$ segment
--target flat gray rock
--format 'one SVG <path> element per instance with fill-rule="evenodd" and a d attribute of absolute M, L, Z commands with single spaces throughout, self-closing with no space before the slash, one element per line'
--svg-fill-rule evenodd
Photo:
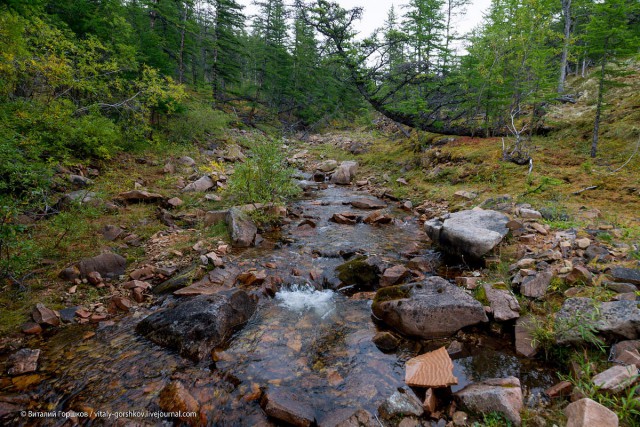
<path fill-rule="evenodd" d="M 588 298 L 569 298 L 564 303 L 561 309 L 556 315 L 556 323 L 557 333 L 556 340 L 558 344 L 575 343 L 584 343 L 584 325 L 589 323 L 600 334 L 618 338 L 633 339 L 640 337 L 640 310 L 636 301 L 621 300 L 601 303 Z"/>
<path fill-rule="evenodd" d="M 402 333 L 427 339 L 452 335 L 464 327 L 488 321 L 483 306 L 476 300 L 462 289 L 439 277 L 435 276 L 427 278 L 423 282 L 382 288 L 377 291 L 372 307 L 374 315 Z"/>
<path fill-rule="evenodd" d="M 455 255 L 480 259 L 498 245 L 507 234 L 509 230 L 506 225 L 510 220 L 505 214 L 491 210 L 473 209 L 452 213 L 443 221 L 439 219 L 433 219 L 424 223 L 425 229 L 430 238 L 444 250 Z"/>
<path fill-rule="evenodd" d="M 519 379 L 515 377 L 509 377 L 507 378 L 489 379 L 481 382 L 472 384 L 465 387 L 454 395 L 461 403 L 463 407 L 473 412 L 478 413 L 500 412 L 517 427 L 521 424 L 521 418 L 520 413 L 523 408 L 523 397 Z"/>

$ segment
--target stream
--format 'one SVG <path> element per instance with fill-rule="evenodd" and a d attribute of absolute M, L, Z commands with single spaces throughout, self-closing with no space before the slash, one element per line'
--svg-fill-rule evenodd
<path fill-rule="evenodd" d="M 171 419 L 140 417 L 142 411 L 159 411 L 159 393 L 170 381 L 179 380 L 200 404 L 200 424 L 220 426 L 278 425 L 268 419 L 259 405 L 260 388 L 279 387 L 290 392 L 314 408 L 319 425 L 329 415 L 343 408 L 363 408 L 374 414 L 381 402 L 404 384 L 404 362 L 412 357 L 447 344 L 452 340 L 423 341 L 403 340 L 396 351 L 384 354 L 372 341 L 372 337 L 385 326 L 372 319 L 370 299 L 353 298 L 338 290 L 323 289 L 308 283 L 307 275 L 291 278 L 291 269 L 320 272 L 326 283 L 335 281 L 335 267 L 345 262 L 346 254 L 363 254 L 393 265 L 401 263 L 418 254 L 438 263 L 439 254 L 430 247 L 417 219 L 404 211 L 389 208 L 387 212 L 395 218 L 392 224 L 375 226 L 365 224 L 343 225 L 328 221 L 334 213 L 350 211 L 366 216 L 370 211 L 359 210 L 346 205 L 351 199 L 371 196 L 348 187 L 329 186 L 294 204 L 292 210 L 302 215 L 282 228 L 280 238 L 286 244 L 277 244 L 267 235 L 261 247 L 232 252 L 233 261 L 245 269 L 252 267 L 263 269 L 267 262 L 278 266 L 268 274 L 281 273 L 288 279 L 274 298 L 263 298 L 250 322 L 232 337 L 225 348 L 216 351 L 214 361 L 191 362 L 138 336 L 134 331 L 135 325 L 154 309 L 139 309 L 116 323 L 97 328 L 77 325 L 61 328 L 53 335 L 34 344 L 42 350 L 39 371 L 31 384 L 22 385 L 31 393 L 33 411 L 79 411 L 128 412 L 124 418 L 138 423 L 130 424 L 104 416 L 82 422 L 89 425 L 172 425 Z M 455 392 L 473 381 L 512 375 L 520 378 L 524 389 L 532 396 L 555 382 L 555 373 L 537 362 L 520 359 L 514 355 L 512 341 L 504 335 L 491 334 L 488 327 L 467 332 L 462 351 L 454 356 L 454 374 L 460 382 L 451 389 Z M 68 419 L 58 418 L 17 418 L 18 425 L 70 425 Z M 314 220 L 316 227 L 297 227 L 305 218 Z"/>

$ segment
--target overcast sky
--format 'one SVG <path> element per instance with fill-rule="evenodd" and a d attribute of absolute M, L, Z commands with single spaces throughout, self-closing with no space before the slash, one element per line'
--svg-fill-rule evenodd
<path fill-rule="evenodd" d="M 363 17 L 356 25 L 356 29 L 361 33 L 360 36 L 367 36 L 375 29 L 381 27 L 386 19 L 388 11 L 393 4 L 396 9 L 396 14 L 400 16 L 405 13 L 402 6 L 407 4 L 409 0 L 336 0 L 343 8 L 364 7 L 364 12 Z M 460 34 L 466 33 L 482 21 L 483 14 L 491 4 L 491 0 L 472 0 L 465 15 L 458 18 L 456 28 Z M 252 4 L 252 0 L 237 0 L 240 4 L 245 6 L 244 13 L 248 17 L 255 13 L 256 9 Z"/>

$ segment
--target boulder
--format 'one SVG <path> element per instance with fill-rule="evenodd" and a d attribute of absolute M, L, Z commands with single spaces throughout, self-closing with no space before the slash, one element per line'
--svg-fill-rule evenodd
<path fill-rule="evenodd" d="M 78 263 L 77 267 L 80 273 L 81 277 L 87 277 L 88 274 L 92 272 L 98 272 L 102 277 L 111 278 L 116 278 L 125 273 L 126 263 L 126 259 L 118 254 L 110 253 L 104 253 L 97 256 L 83 259 Z"/>
<path fill-rule="evenodd" d="M 52 310 L 48 308 L 41 303 L 37 303 L 35 307 L 32 312 L 32 317 L 35 322 L 41 325 L 56 326 L 60 326 L 60 320 L 57 314 Z"/>
<path fill-rule="evenodd" d="M 373 210 L 381 209 L 386 208 L 386 204 L 384 202 L 377 200 L 366 198 L 358 198 L 350 202 L 351 206 L 358 209 Z"/>
<path fill-rule="evenodd" d="M 518 318 L 520 309 L 519 303 L 513 294 L 505 288 L 503 283 L 496 284 L 484 284 L 483 288 L 486 298 L 490 304 L 495 321 L 506 321 Z"/>
<path fill-rule="evenodd" d="M 520 290 L 521 294 L 527 297 L 534 298 L 542 298 L 544 297 L 553 277 L 553 272 L 549 271 L 545 271 L 539 273 L 534 276 L 528 276 L 523 279 Z"/>
<path fill-rule="evenodd" d="M 518 427 L 521 423 L 521 418 L 520 413 L 523 408 L 523 397 L 519 379 L 515 377 L 507 377 L 509 378 L 490 379 L 469 385 L 453 395 L 460 401 L 462 406 L 472 412 L 480 413 L 499 412 L 505 415 L 505 417 Z"/>
<path fill-rule="evenodd" d="M 261 406 L 267 415 L 286 424 L 298 427 L 309 427 L 315 424 L 315 411 L 306 403 L 299 400 L 299 396 L 279 389 L 273 389 L 265 393 L 261 401 Z"/>
<path fill-rule="evenodd" d="M 464 327 L 488 321 L 483 306 L 476 300 L 460 288 L 437 276 L 426 278 L 423 282 L 382 288 L 377 291 L 372 307 L 374 315 L 392 327 L 405 334 L 429 339 L 453 335 L 459 330 Z"/>
<path fill-rule="evenodd" d="M 618 365 L 610 368 L 594 376 L 592 379 L 593 384 L 601 390 L 613 393 L 617 393 L 632 385 L 637 380 L 638 372 L 638 368 L 634 365 L 628 365 L 624 366 Z"/>
<path fill-rule="evenodd" d="M 240 247 L 250 247 L 254 242 L 257 232 L 257 227 L 254 222 L 249 219 L 242 211 L 236 208 L 231 208 L 228 213 L 226 219 L 227 225 L 233 246 Z"/>
<path fill-rule="evenodd" d="M 353 179 L 357 170 L 357 163 L 353 161 L 343 161 L 333 174 L 330 181 L 332 183 L 340 185 L 349 185 Z"/>
<path fill-rule="evenodd" d="M 33 372 L 37 370 L 38 361 L 40 354 L 40 349 L 34 349 L 24 348 L 12 354 L 7 361 L 9 366 L 8 373 L 10 375 L 19 375 Z"/>
<path fill-rule="evenodd" d="M 338 166 L 338 165 L 337 161 L 333 160 L 326 160 L 319 164 L 316 169 L 319 171 L 326 173 L 335 170 Z"/>
<path fill-rule="evenodd" d="M 142 320 L 136 327 L 136 332 L 153 342 L 161 346 L 176 350 L 182 356 L 198 361 L 208 356 L 212 349 L 222 344 L 240 324 L 246 323 L 253 314 L 256 308 L 256 303 L 245 291 L 235 289 L 211 295 L 198 296 L 179 302 L 174 306 L 154 313 Z"/>
<path fill-rule="evenodd" d="M 420 417 L 424 412 L 420 399 L 416 396 L 412 390 L 404 386 L 396 391 L 379 406 L 378 411 L 379 414 L 382 419 L 388 420 L 400 417 L 411 416 L 411 415 Z"/>
<path fill-rule="evenodd" d="M 636 285 L 640 285 L 640 269 L 635 269 L 620 267 L 615 267 L 610 270 L 609 274 L 615 282 L 623 282 L 632 284 Z"/>
<path fill-rule="evenodd" d="M 588 398 L 584 398 L 575 402 L 571 403 L 565 408 L 564 412 L 567 418 L 567 422 L 566 427 L 618 427 L 619 423 L 618 417 L 615 413 L 604 406 Z"/>
<path fill-rule="evenodd" d="M 475 259 L 479 259 L 493 249 L 507 234 L 509 230 L 506 226 L 509 220 L 505 214 L 490 210 L 475 209 L 452 213 L 443 221 L 439 219 L 433 219 L 425 222 L 425 229 L 431 240 L 440 246 L 449 253 L 460 256 L 467 256 Z"/>
<path fill-rule="evenodd" d="M 185 186 L 182 190 L 184 192 L 204 192 L 216 186 L 216 183 L 212 179 L 212 178 L 206 175 L 193 182 Z"/>
<path fill-rule="evenodd" d="M 598 333 L 618 338 L 637 339 L 640 335 L 640 310 L 636 301 L 615 301 L 600 303 L 588 298 L 578 297 L 567 299 L 556 315 L 556 340 L 558 344 L 575 343 L 580 343 L 585 340 L 581 331 L 585 324 L 592 326 Z"/>
<path fill-rule="evenodd" d="M 636 292 L 638 289 L 636 285 L 629 283 L 609 282 L 605 282 L 604 285 L 606 288 L 620 294 Z"/>

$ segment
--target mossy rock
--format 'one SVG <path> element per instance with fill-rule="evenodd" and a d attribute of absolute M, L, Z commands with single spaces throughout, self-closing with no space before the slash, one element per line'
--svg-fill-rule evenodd
<path fill-rule="evenodd" d="M 350 285 L 372 286 L 378 283 L 380 274 L 380 270 L 378 266 L 368 262 L 367 256 L 359 256 L 337 267 L 338 277 L 343 284 Z"/>
<path fill-rule="evenodd" d="M 382 302 L 395 300 L 408 298 L 410 296 L 412 285 L 398 285 L 396 286 L 391 286 L 382 288 L 377 291 L 374 300 L 374 304 L 380 303 Z"/>

